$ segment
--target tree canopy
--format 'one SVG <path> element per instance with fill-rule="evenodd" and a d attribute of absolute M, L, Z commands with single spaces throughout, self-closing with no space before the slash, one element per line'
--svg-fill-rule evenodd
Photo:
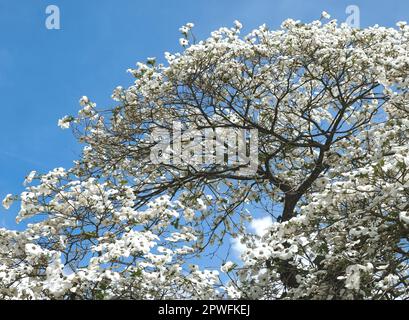
<path fill-rule="evenodd" d="M 16 220 L 33 220 L 23 232 L 0 228 L 0 297 L 31 299 L 176 299 L 180 298 L 305 299 L 408 299 L 409 157 L 409 26 L 400 21 L 396 28 L 374 27 L 356 29 L 333 20 L 305 23 L 287 19 L 278 30 L 270 30 L 264 25 L 241 37 L 241 23 L 212 32 L 208 40 L 196 41 L 190 23 L 180 28 L 182 53 L 166 53 L 164 64 L 152 58 L 127 71 L 136 79 L 129 88 L 118 87 L 112 92 L 115 106 L 100 110 L 88 97 L 81 97 L 79 115 L 65 117 L 58 122 L 63 129 L 71 127 L 84 151 L 71 169 L 58 168 L 46 173 L 31 172 L 26 180 L 26 190 L 19 195 L 8 195 L 2 203 L 7 209 L 15 199 L 22 205 Z M 239 239 L 244 248 L 240 262 L 225 261 L 215 269 L 198 264 L 200 255 L 215 253 L 221 245 L 232 238 Z M 263 235 L 250 233 L 246 227 L 254 211 L 276 218 Z M 204 151 L 209 141 L 203 140 L 203 131 L 211 135 L 210 141 L 221 148 L 221 153 Z M 240 156 L 229 151 L 229 144 L 240 145 L 245 149 Z M 175 152 L 175 145 L 185 149 L 185 153 Z M 230 162 L 228 155 L 238 157 Z"/>

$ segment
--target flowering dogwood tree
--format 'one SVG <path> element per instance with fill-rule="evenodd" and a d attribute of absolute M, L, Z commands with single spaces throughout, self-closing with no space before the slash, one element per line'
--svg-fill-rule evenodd
<path fill-rule="evenodd" d="M 20 196 L 8 195 L 2 203 L 7 208 L 16 200 L 22 204 L 16 220 L 30 219 L 27 229 L 20 232 L 0 228 L 0 299 L 160 299 L 177 298 L 210 299 L 219 298 L 286 299 L 409 299 L 409 203 L 409 27 L 401 21 L 396 29 L 377 26 L 359 30 L 335 21 L 304 23 L 286 19 L 279 30 L 272 31 L 263 25 L 246 36 L 240 36 L 241 24 L 236 21 L 234 27 L 215 30 L 206 41 L 195 42 L 191 23 L 181 28 L 183 53 L 165 54 L 166 63 L 160 65 L 153 57 L 129 71 L 136 80 L 129 88 L 117 87 L 114 92 L 115 107 L 103 110 L 86 97 L 80 98 L 81 109 L 76 117 L 66 116 L 58 122 L 62 128 L 71 128 L 84 147 L 82 155 L 71 169 L 58 168 L 44 174 L 33 171 L 25 180 L 26 189 Z M 253 130 L 259 135 L 255 146 L 252 140 L 245 153 L 257 153 L 256 170 L 242 172 L 243 162 L 212 162 L 213 153 L 191 152 L 193 136 L 179 141 L 189 152 L 179 158 L 163 140 L 152 139 L 152 133 L 171 131 L 177 121 L 181 130 L 206 130 L 229 140 L 232 131 Z M 240 264 L 226 261 L 215 270 L 193 264 L 201 254 L 214 252 L 231 237 L 239 239 L 244 247 Z M 275 223 L 262 235 L 246 231 L 247 221 L 252 219 L 252 210 L 276 216 Z"/>

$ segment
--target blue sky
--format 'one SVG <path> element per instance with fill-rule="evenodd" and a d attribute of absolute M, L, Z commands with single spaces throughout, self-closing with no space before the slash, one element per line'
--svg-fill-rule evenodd
<path fill-rule="evenodd" d="M 346 21 L 345 7 L 356 4 L 360 9 L 362 27 L 375 24 L 393 26 L 398 20 L 409 20 L 409 1 L 353 1 L 309 1 L 302 0 L 282 1 L 252 0 L 247 1 L 233 0 L 223 1 L 207 0 L 195 1 L 175 0 L 171 1 L 93 0 L 0 0 L 0 83 L 1 105 L 0 128 L 0 199 L 8 193 L 20 193 L 23 189 L 22 182 L 27 174 L 34 169 L 40 172 L 45 172 L 55 167 L 69 167 L 78 156 L 80 150 L 70 132 L 60 130 L 56 124 L 58 119 L 67 114 L 76 114 L 80 95 L 87 95 L 101 107 L 114 105 L 109 96 L 117 85 L 128 86 L 132 80 L 125 70 L 148 57 L 154 56 L 162 59 L 164 51 L 180 51 L 178 28 L 187 22 L 195 22 L 194 34 L 200 39 L 208 36 L 211 31 L 221 26 L 230 26 L 236 18 L 244 24 L 244 32 L 266 22 L 271 28 L 277 28 L 283 20 L 289 17 L 306 21 L 317 19 L 324 9 L 340 21 Z M 44 26 L 47 15 L 45 11 L 48 5 L 56 5 L 60 8 L 61 30 L 49 30 Z M 10 211 L 0 210 L 0 227 L 15 228 L 14 218 L 18 209 L 15 205 Z"/>

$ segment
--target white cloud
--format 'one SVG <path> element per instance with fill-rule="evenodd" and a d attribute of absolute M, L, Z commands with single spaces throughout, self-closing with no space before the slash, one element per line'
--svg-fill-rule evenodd
<path fill-rule="evenodd" d="M 263 236 L 265 233 L 267 228 L 269 228 L 273 223 L 271 216 L 265 216 L 265 217 L 253 219 L 250 224 L 250 227 L 255 234 L 259 236 Z"/>
<path fill-rule="evenodd" d="M 246 246 L 245 245 L 241 243 L 241 237 L 236 237 L 238 238 L 232 238 L 231 240 L 232 246 L 232 248 L 234 252 L 238 257 L 246 250 Z"/>

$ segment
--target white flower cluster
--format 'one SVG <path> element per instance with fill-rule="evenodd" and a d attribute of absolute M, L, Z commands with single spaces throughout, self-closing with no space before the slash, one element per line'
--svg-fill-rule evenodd
<path fill-rule="evenodd" d="M 241 22 L 212 32 L 208 39 L 196 42 L 191 32 L 193 23 L 181 27 L 183 53 L 165 53 L 166 63 L 161 65 L 153 57 L 129 70 L 135 80 L 129 88 L 117 87 L 111 95 L 118 105 L 109 110 L 99 111 L 90 99 L 82 96 L 77 117 L 65 117 L 58 122 L 63 129 L 71 127 L 84 147 L 81 157 L 70 169 L 57 168 L 45 174 L 33 171 L 25 179 L 26 190 L 19 196 L 7 195 L 2 204 L 8 209 L 15 200 L 21 205 L 16 221 L 27 220 L 27 228 L 20 232 L 0 228 L 0 299 L 140 299 L 171 298 L 212 299 L 221 297 L 263 299 L 409 299 L 409 258 L 408 243 L 409 219 L 409 27 L 400 21 L 397 29 L 376 26 L 358 30 L 330 19 L 329 13 L 323 12 L 322 19 L 308 23 L 287 19 L 278 30 L 270 30 L 264 25 L 241 37 Z M 220 166 L 208 165 L 200 169 L 185 163 L 153 164 L 148 155 L 157 142 L 150 139 L 153 129 L 170 130 L 174 121 L 179 121 L 184 129 L 244 128 L 258 130 L 260 166 L 254 176 L 240 177 L 238 163 L 225 161 Z M 253 209 L 275 215 L 278 209 L 283 215 L 257 235 L 245 230 Z M 230 237 L 241 239 L 241 261 L 236 263 L 216 250 Z M 205 255 L 215 257 L 204 270 L 192 262 Z M 224 282 L 218 271 L 228 274 L 229 281 Z M 169 150 L 164 149 L 161 156 L 169 156 Z"/>

